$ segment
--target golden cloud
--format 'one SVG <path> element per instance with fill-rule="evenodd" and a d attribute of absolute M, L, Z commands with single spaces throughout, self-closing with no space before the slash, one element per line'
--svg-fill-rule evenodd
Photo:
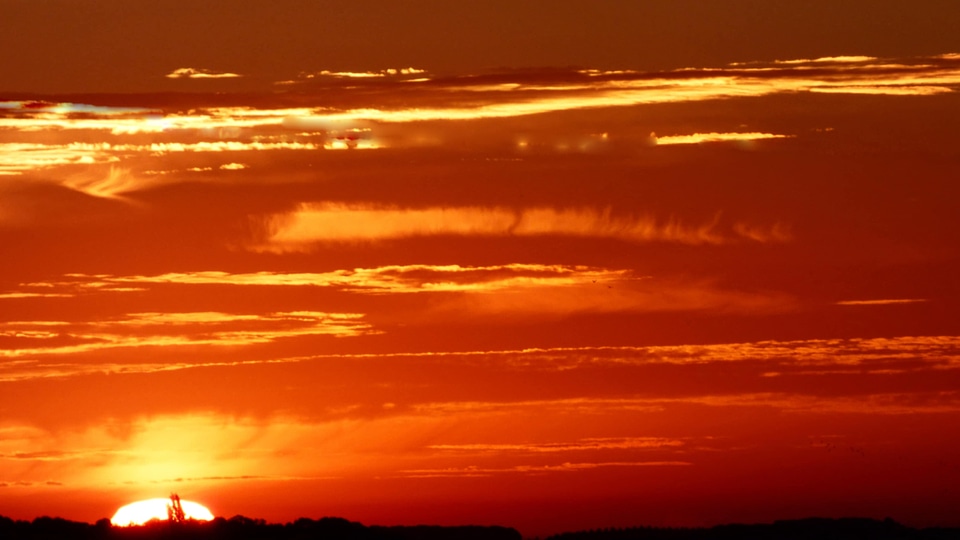
<path fill-rule="evenodd" d="M 927 302 L 927 299 L 914 299 L 908 298 L 906 299 L 885 299 L 863 300 L 848 300 L 836 302 L 836 305 L 847 306 L 861 306 L 884 305 L 910 304 Z"/>
<path fill-rule="evenodd" d="M 685 445 L 684 440 L 655 437 L 625 437 L 621 438 L 592 438 L 582 439 L 576 442 L 512 444 L 441 444 L 428 446 L 430 449 L 461 452 L 511 452 L 534 453 L 551 453 L 581 451 L 619 450 L 675 448 Z"/>
<path fill-rule="evenodd" d="M 894 95 L 925 95 L 948 92 L 960 82 L 960 69 L 956 55 L 941 55 L 905 64 L 869 57 L 836 57 L 732 65 L 722 68 L 677 71 L 667 74 L 648 74 L 630 71 L 584 70 L 572 73 L 570 78 L 549 84 L 534 79 L 492 84 L 471 79 L 447 81 L 439 90 L 445 94 L 460 92 L 476 94 L 493 90 L 497 97 L 489 99 L 467 99 L 455 106 L 438 106 L 432 103 L 430 89 L 424 90 L 423 102 L 410 107 L 384 108 L 373 106 L 345 109 L 318 107 L 287 108 L 215 107 L 184 113 L 165 114 L 141 109 L 99 107 L 81 104 L 9 102 L 0 103 L 0 126 L 23 130 L 50 129 L 105 129 L 115 133 L 134 133 L 189 129 L 247 128 L 286 125 L 324 128 L 332 123 L 380 122 L 391 123 L 512 117 L 572 110 L 745 97 L 757 97 L 779 93 L 814 92 L 864 93 Z M 422 70 L 406 68 L 367 72 L 339 72 L 327 71 L 305 76 L 363 80 L 420 75 Z M 173 78 L 232 78 L 240 75 L 182 67 L 167 75 Z"/>
<path fill-rule="evenodd" d="M 783 242 L 789 238 L 782 224 L 774 224 L 764 232 L 761 228 L 740 226 L 726 232 L 721 231 L 717 218 L 694 226 L 675 219 L 659 220 L 651 216 L 617 215 L 608 209 L 539 207 L 516 209 L 501 207 L 437 207 L 404 209 L 363 205 L 348 205 L 332 203 L 303 203 L 292 213 L 268 217 L 266 227 L 270 232 L 263 243 L 252 246 L 252 250 L 272 252 L 308 251 L 320 242 L 364 242 L 423 236 L 448 235 L 471 236 L 507 236 L 524 237 L 552 235 L 618 239 L 631 242 L 667 242 L 697 245 L 709 244 L 716 245 L 748 240 L 759 242 Z"/>
<path fill-rule="evenodd" d="M 711 133 L 697 133 L 686 135 L 658 136 L 651 133 L 651 138 L 656 145 L 660 146 L 664 145 L 685 144 L 697 144 L 707 142 L 745 141 L 751 141 L 767 139 L 778 139 L 792 137 L 787 135 L 751 132 L 735 133 L 737 132 L 725 133 L 709 132 Z"/>
<path fill-rule="evenodd" d="M 403 471 L 401 476 L 407 478 L 445 478 L 484 477 L 503 474 L 529 474 L 560 473 L 612 467 L 640 467 L 691 466 L 692 462 L 684 461 L 620 461 L 618 462 L 580 462 L 576 463 L 566 462 L 559 464 L 523 465 L 501 468 L 486 468 L 473 466 L 465 467 L 440 468 L 407 470 Z"/>
<path fill-rule="evenodd" d="M 230 78 L 237 78 L 242 76 L 238 74 L 227 72 L 219 72 L 207 69 L 187 68 L 178 68 L 166 75 L 167 78 L 211 79 Z"/>
<path fill-rule="evenodd" d="M 234 273 L 214 271 L 181 272 L 147 276 L 127 276 L 72 274 L 64 276 L 68 280 L 53 282 L 37 282 L 20 284 L 27 290 L 8 293 L 12 297 L 24 297 L 45 294 L 49 295 L 72 296 L 83 291 L 105 291 L 119 292 L 142 290 L 141 286 L 154 284 L 211 285 L 307 287 L 330 287 L 357 293 L 381 294 L 389 293 L 493 291 L 529 287 L 555 286 L 560 287 L 599 282 L 604 284 L 642 279 L 627 270 L 607 269 L 589 266 L 533 264 L 516 263 L 503 265 L 473 266 L 449 265 L 390 265 L 372 268 L 357 268 L 318 273 L 280 273 L 276 272 Z M 57 291 L 44 293 L 38 291 Z"/>
<path fill-rule="evenodd" d="M 0 351 L 0 357 L 14 358 L 56 354 L 78 354 L 108 349 L 125 348 L 185 346 L 239 346 L 270 342 L 288 337 L 325 335 L 336 336 L 352 336 L 375 333 L 362 314 L 296 311 L 253 315 L 212 312 L 168 313 L 133 313 L 120 318 L 72 323 L 61 321 L 14 321 L 0 323 L 0 332 L 21 339 Z M 41 337 L 53 342 L 37 343 L 37 337 Z M 57 330 L 47 330 L 52 325 Z"/>

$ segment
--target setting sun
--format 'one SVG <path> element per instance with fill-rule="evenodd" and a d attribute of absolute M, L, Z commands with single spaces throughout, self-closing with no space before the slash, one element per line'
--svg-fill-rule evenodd
<path fill-rule="evenodd" d="M 168 520 L 174 511 L 174 506 L 171 499 L 165 498 L 155 498 L 132 503 L 119 508 L 111 519 L 111 523 L 116 526 L 123 526 L 142 525 L 152 520 Z M 209 521 L 213 519 L 213 515 L 207 507 L 195 502 L 176 499 L 182 508 L 184 518 L 202 521 Z"/>

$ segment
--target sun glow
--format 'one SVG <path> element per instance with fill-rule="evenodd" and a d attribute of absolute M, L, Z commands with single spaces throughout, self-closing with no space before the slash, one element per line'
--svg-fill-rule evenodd
<path fill-rule="evenodd" d="M 166 520 L 170 518 L 171 498 L 155 498 L 132 503 L 119 508 L 111 519 L 111 523 L 115 526 L 127 526 L 142 525 L 152 520 Z M 182 500 L 179 501 L 186 519 L 205 521 L 213 520 L 214 516 L 207 507 L 195 502 Z"/>

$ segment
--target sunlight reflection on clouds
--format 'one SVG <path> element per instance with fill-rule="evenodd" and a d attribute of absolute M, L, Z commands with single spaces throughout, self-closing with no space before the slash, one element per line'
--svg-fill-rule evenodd
<path fill-rule="evenodd" d="M 476 236 L 527 236 L 560 235 L 619 239 L 630 242 L 673 242 L 696 245 L 707 244 L 723 244 L 745 240 L 776 243 L 788 241 L 790 237 L 783 225 L 777 224 L 764 230 L 755 226 L 736 228 L 728 233 L 722 232 L 716 219 L 699 225 L 690 225 L 673 219 L 659 220 L 651 216 L 620 216 L 609 211 L 590 208 L 557 209 L 551 208 L 455 207 L 412 208 L 406 209 L 359 205 L 345 205 L 329 203 L 303 203 L 294 213 L 268 218 L 267 229 L 271 231 L 265 242 L 252 249 L 271 252 L 308 251 L 317 243 L 370 241 L 418 236 L 449 235 Z"/>
<path fill-rule="evenodd" d="M 0 350 L 0 357 L 10 358 L 39 355 L 56 355 L 86 353 L 106 349 L 147 347 L 200 346 L 236 346 L 270 342 L 287 337 L 324 335 L 337 336 L 354 336 L 374 332 L 370 325 L 362 321 L 363 314 L 308 312 L 307 311 L 245 315 L 210 312 L 170 313 L 132 313 L 120 318 L 73 323 L 61 321 L 17 321 L 0 323 L 3 333 L 26 341 L 23 347 L 6 347 Z M 34 342 L 37 334 L 30 333 L 51 324 L 62 327 L 58 333 L 58 343 L 38 347 Z"/>

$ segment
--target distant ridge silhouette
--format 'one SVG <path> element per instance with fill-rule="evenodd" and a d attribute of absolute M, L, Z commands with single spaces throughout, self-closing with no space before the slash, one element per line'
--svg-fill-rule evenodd
<path fill-rule="evenodd" d="M 0 539 L 7 540 L 305 540 L 522 540 L 520 533 L 513 528 L 496 526 L 367 526 L 341 518 L 325 517 L 318 520 L 303 518 L 284 524 L 274 524 L 242 516 L 204 522 L 188 520 L 181 523 L 156 520 L 141 526 L 113 527 L 108 519 L 102 519 L 93 524 L 71 521 L 60 518 L 40 517 L 30 521 L 16 521 L 0 515 Z M 544 540 L 893 540 L 960 540 L 960 528 L 909 528 L 890 519 L 844 518 L 837 519 L 810 518 L 797 520 L 776 521 L 770 524 L 732 524 L 703 528 L 666 528 L 646 527 L 612 528 L 563 533 L 550 536 Z"/>
<path fill-rule="evenodd" d="M 864 518 L 808 518 L 796 520 L 782 520 L 767 524 L 728 524 L 705 528 L 665 528 L 645 527 L 615 528 L 563 533 L 551 536 L 545 540 L 949 540 L 960 540 L 960 528 L 934 528 L 916 529 L 904 526 L 891 519 L 879 520 Z"/>

